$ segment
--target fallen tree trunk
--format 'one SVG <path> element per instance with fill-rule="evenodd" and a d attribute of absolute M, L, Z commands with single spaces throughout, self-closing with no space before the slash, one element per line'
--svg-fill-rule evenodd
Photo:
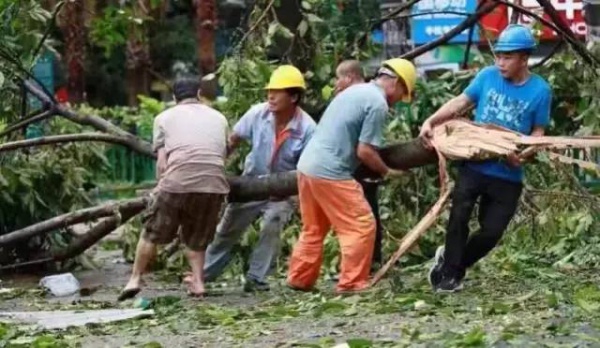
<path fill-rule="evenodd" d="M 248 177 L 244 176 L 228 178 L 231 189 L 228 199 L 231 202 L 241 202 L 265 200 L 271 197 L 286 197 L 296 195 L 298 192 L 295 171 L 290 171 L 267 175 L 260 177 Z M 421 139 L 415 139 L 408 142 L 390 145 L 380 150 L 379 152 L 384 162 L 390 167 L 395 169 L 406 170 L 423 166 L 429 164 L 436 163 L 437 157 L 435 152 L 426 148 Z M 357 178 L 374 178 L 379 176 L 366 167 L 362 166 L 357 169 L 355 176 Z"/>
<path fill-rule="evenodd" d="M 0 270 L 4 270 L 15 269 L 23 267 L 62 261 L 78 256 L 116 229 L 141 212 L 144 207 L 125 212 L 119 216 L 114 216 L 106 219 L 94 226 L 84 234 L 72 242 L 66 247 L 54 252 L 49 256 L 43 257 L 36 260 L 28 261 L 16 264 L 7 265 L 0 267 Z"/>
<path fill-rule="evenodd" d="M 141 197 L 120 202 L 112 203 L 85 209 L 61 215 L 53 218 L 27 227 L 20 230 L 14 231 L 0 236 L 0 247 L 39 235 L 49 231 L 67 227 L 72 225 L 97 219 L 117 214 L 128 214 L 131 212 L 139 212 L 145 208 L 149 197 Z"/>
<path fill-rule="evenodd" d="M 141 212 L 145 207 L 136 207 L 136 208 L 122 213 L 120 216 L 114 216 L 106 219 L 94 226 L 87 232 L 72 242 L 65 248 L 54 253 L 53 258 L 54 261 L 62 261 L 76 256 L 84 252 L 103 238 Z"/>

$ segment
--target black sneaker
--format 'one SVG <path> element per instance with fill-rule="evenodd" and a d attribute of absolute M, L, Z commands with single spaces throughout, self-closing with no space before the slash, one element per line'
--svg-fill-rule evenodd
<path fill-rule="evenodd" d="M 462 279 L 452 276 L 443 276 L 440 282 L 435 287 L 435 292 L 440 293 L 453 293 L 462 290 L 463 286 Z"/>
<path fill-rule="evenodd" d="M 265 282 L 261 282 L 253 279 L 246 279 L 243 289 L 246 292 L 267 291 L 271 290 L 269 284 Z"/>
<path fill-rule="evenodd" d="M 434 262 L 430 269 L 428 277 L 430 285 L 435 289 L 440 283 L 442 279 L 442 268 L 444 261 L 443 254 L 444 256 L 444 248 L 445 247 L 441 246 L 437 248 L 434 258 Z"/>

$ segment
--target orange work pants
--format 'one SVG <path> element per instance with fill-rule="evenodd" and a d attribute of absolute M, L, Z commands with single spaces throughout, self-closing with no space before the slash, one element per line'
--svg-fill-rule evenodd
<path fill-rule="evenodd" d="M 298 173 L 299 200 L 303 226 L 299 239 L 295 246 L 290 259 L 287 282 L 291 287 L 303 290 L 309 290 L 313 288 L 319 276 L 322 260 L 324 239 L 332 225 L 340 244 L 341 250 L 341 271 L 336 291 L 352 291 L 361 290 L 369 286 L 368 280 L 372 257 L 376 226 L 372 211 L 365 198 L 360 184 L 354 180 L 347 180 L 339 181 L 316 178 Z"/>

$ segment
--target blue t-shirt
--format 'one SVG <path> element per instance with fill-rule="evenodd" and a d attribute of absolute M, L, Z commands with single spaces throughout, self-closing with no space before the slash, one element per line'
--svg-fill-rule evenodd
<path fill-rule="evenodd" d="M 360 163 L 356 153 L 358 142 L 369 144 L 379 148 L 383 142 L 383 131 L 388 110 L 388 106 L 383 89 L 374 83 L 362 83 L 350 87 L 343 91 L 334 98 L 326 109 L 317 126 L 314 134 L 300 157 L 298 164 L 298 170 L 307 175 L 320 178 L 334 180 L 348 180 L 353 178 L 353 174 Z"/>
<path fill-rule="evenodd" d="M 498 67 L 492 66 L 483 69 L 478 73 L 463 93 L 476 105 L 476 111 L 475 122 L 485 124 L 495 124 L 529 136 L 534 127 L 546 127 L 549 123 L 552 98 L 551 88 L 545 80 L 538 75 L 534 74 L 522 85 L 515 85 L 501 75 Z M 514 182 L 520 183 L 523 179 L 523 169 L 519 167 L 513 167 L 502 160 L 486 160 L 488 161 L 467 162 L 466 164 L 469 168 L 481 173 Z"/>

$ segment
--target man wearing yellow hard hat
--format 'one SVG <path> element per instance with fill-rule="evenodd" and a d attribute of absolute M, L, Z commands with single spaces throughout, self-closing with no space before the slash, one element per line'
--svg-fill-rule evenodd
<path fill-rule="evenodd" d="M 251 107 L 235 125 L 229 138 L 228 151 L 230 152 L 243 141 L 249 142 L 253 148 L 245 160 L 243 175 L 250 176 L 268 175 L 272 173 L 296 170 L 297 161 L 316 127 L 314 120 L 298 106 L 307 87 L 302 73 L 292 65 L 284 65 L 277 68 L 272 74 L 266 89 L 268 97 L 267 101 Z M 238 241 L 245 230 L 262 215 L 262 224 L 258 243 L 252 253 L 244 287 L 246 291 L 270 289 L 266 279 L 278 255 L 280 242 L 280 233 L 291 218 L 295 208 L 294 197 L 286 199 L 281 199 L 244 203 L 231 203 L 227 205 L 213 241 L 207 249 L 204 271 L 206 280 L 211 281 L 220 275 L 231 259 L 231 249 Z"/>
<path fill-rule="evenodd" d="M 287 282 L 290 287 L 300 290 L 309 290 L 313 288 L 319 275 L 322 259 L 323 241 L 332 226 L 341 246 L 341 272 L 336 290 L 341 293 L 359 291 L 367 288 L 376 228 L 373 213 L 364 196 L 361 186 L 352 176 L 361 162 L 384 178 L 404 173 L 391 169 L 383 161 L 376 150 L 383 145 L 383 131 L 388 108 L 400 101 L 410 102 L 417 75 L 413 63 L 403 59 L 391 59 L 383 63 L 376 76 L 371 82 L 353 85 L 336 95 L 325 111 L 310 142 L 300 157 L 298 164 L 298 181 L 300 206 L 303 224 L 301 234 L 290 259 Z"/>

